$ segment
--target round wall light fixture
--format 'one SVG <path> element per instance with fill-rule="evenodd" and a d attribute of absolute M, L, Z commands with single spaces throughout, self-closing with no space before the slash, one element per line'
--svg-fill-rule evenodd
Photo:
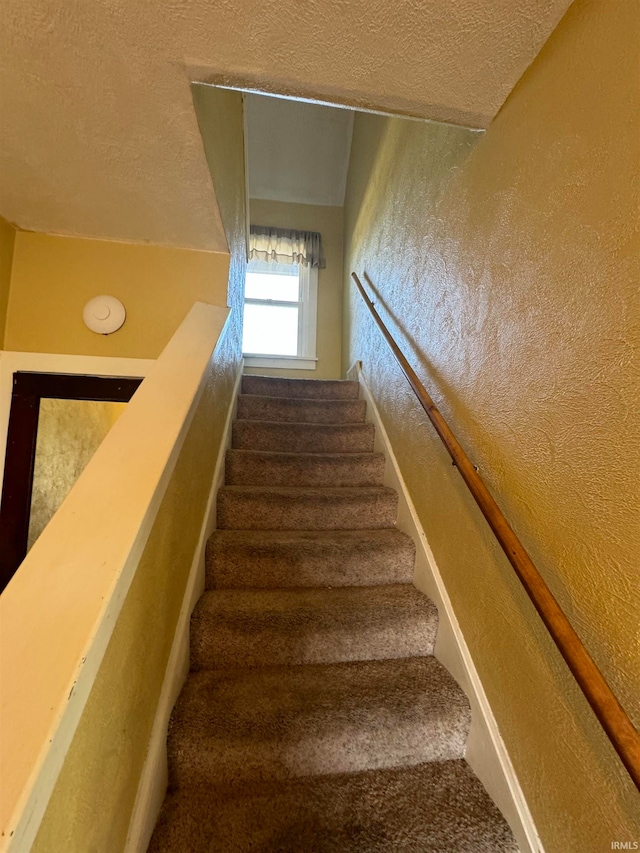
<path fill-rule="evenodd" d="M 104 335 L 112 334 L 121 328 L 126 318 L 125 306 L 116 298 L 108 295 L 102 295 L 89 300 L 83 310 L 83 319 L 86 326 L 93 332 Z"/>

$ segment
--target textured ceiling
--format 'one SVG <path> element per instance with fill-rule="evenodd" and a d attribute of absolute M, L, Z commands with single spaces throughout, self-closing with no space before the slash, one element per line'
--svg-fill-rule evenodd
<path fill-rule="evenodd" d="M 252 88 L 418 115 L 480 127 L 487 125 L 568 6 L 569 0 L 367 0 L 294 0 L 149 0 L 2 0 L 0 43 L 0 214 L 27 229 L 209 249 L 223 249 L 225 242 L 191 99 L 189 79 L 231 83 Z"/>
<path fill-rule="evenodd" d="M 245 100 L 248 152 L 249 197 L 254 198 L 307 204 L 343 206 L 353 124 L 353 111 L 257 95 L 247 95 Z"/>

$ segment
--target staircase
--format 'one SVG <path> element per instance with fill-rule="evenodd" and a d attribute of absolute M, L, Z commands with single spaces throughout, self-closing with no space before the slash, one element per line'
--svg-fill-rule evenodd
<path fill-rule="evenodd" d="M 193 613 L 191 631 L 192 670 L 174 710 L 168 738 L 170 786 L 148 853 L 211 853 L 291 851 L 494 853 L 518 849 L 504 820 L 464 760 L 471 711 L 464 693 L 433 655 L 438 616 L 434 604 L 412 586 L 414 544 L 394 527 L 398 495 L 383 485 L 384 458 L 374 452 L 374 427 L 366 422 L 356 382 L 277 379 L 245 375 L 226 465 L 226 484 L 218 492 L 218 528 L 208 544 L 206 590 Z"/>

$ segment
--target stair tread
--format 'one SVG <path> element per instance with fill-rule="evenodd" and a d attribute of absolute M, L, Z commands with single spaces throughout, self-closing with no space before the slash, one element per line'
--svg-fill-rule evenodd
<path fill-rule="evenodd" d="M 375 587 L 345 587 L 287 590 L 222 590 L 204 593 L 194 611 L 191 628 L 192 669 L 232 666 L 256 666 L 272 664 L 298 664 L 408 657 L 433 653 L 438 621 L 437 609 L 431 601 L 412 586 L 395 584 Z"/>
<path fill-rule="evenodd" d="M 277 403 L 290 404 L 294 406 L 306 404 L 306 403 L 327 405 L 330 407 L 334 405 L 337 407 L 347 404 L 366 402 L 356 398 L 353 399 L 305 397 L 294 397 L 271 395 L 262 395 L 251 393 L 242 392 L 238 395 L 238 399 L 242 398 L 247 400 L 266 401 L 272 401 Z"/>
<path fill-rule="evenodd" d="M 383 485 L 386 458 L 380 453 L 302 453 L 270 451 L 256 451 L 241 449 L 232 449 L 227 451 L 225 458 L 225 481 L 227 485 L 251 485 L 348 486 Z"/>
<path fill-rule="evenodd" d="M 242 393 L 238 396 L 236 417 L 240 420 L 261 420 L 281 422 L 316 423 L 363 423 L 366 415 L 366 401 L 358 399 L 326 399 L 295 397 L 268 396 Z"/>
<path fill-rule="evenodd" d="M 286 421 L 246 418 L 236 418 L 233 424 L 234 428 L 253 427 L 264 429 L 272 428 L 284 432 L 291 429 L 305 433 L 327 434 L 331 433 L 342 434 L 374 434 L 375 429 L 373 425 L 367 422 L 322 422 Z"/>
<path fill-rule="evenodd" d="M 409 765 L 428 760 L 444 760 L 463 757 L 470 721 L 469 701 L 446 669 L 434 657 L 412 657 L 407 659 L 227 670 L 204 670 L 191 673 L 176 704 L 170 726 L 169 751 L 172 779 L 179 784 L 186 779 L 236 782 L 250 778 L 276 778 Z"/>
<path fill-rule="evenodd" d="M 435 617 L 437 611 L 432 601 L 412 585 L 389 584 L 369 587 L 323 587 L 288 590 L 221 590 L 205 592 L 200 599 L 194 612 L 204 612 L 217 619 L 233 618 L 240 614 L 250 614 L 269 621 L 294 613 L 303 615 L 307 618 L 350 620 L 355 615 L 365 618 L 366 612 L 390 608 L 394 613 L 401 609 L 417 612 L 420 616 Z"/>
<path fill-rule="evenodd" d="M 516 853 L 518 848 L 504 819 L 464 760 L 424 763 L 410 768 L 372 770 L 358 773 L 317 776 L 250 784 L 233 790 L 193 786 L 171 792 L 165 802 L 148 853 L 209 853 L 216 850 L 243 853 L 254 851 L 312 851 L 320 853 L 393 853 L 398 851 L 432 853 Z"/>
<path fill-rule="evenodd" d="M 359 382 L 351 380 L 324 380 L 284 378 L 263 376 L 247 374 L 242 377 L 242 393 L 272 396 L 302 397 L 317 399 L 359 399 Z"/>
<path fill-rule="evenodd" d="M 398 496 L 394 490 L 384 486 L 332 487 L 322 486 L 291 486 L 225 485 L 219 489 L 217 504 L 217 524 L 220 529 L 364 529 L 393 527 L 397 516 Z"/>
<path fill-rule="evenodd" d="M 232 447 L 242 449 L 287 451 L 292 452 L 323 453 L 329 452 L 346 453 L 372 452 L 374 448 L 375 429 L 371 423 L 308 423 L 242 419 L 234 421 L 232 429 Z"/>
<path fill-rule="evenodd" d="M 240 458 L 244 457 L 248 458 L 298 460 L 313 463 L 321 461 L 332 462 L 347 462 L 368 461 L 372 459 L 385 460 L 384 454 L 366 451 L 349 453 L 333 452 L 321 452 L 315 453 L 307 451 L 254 450 L 243 448 L 234 448 L 226 452 Z"/>
<path fill-rule="evenodd" d="M 270 531 L 241 530 L 215 530 L 208 541 L 232 546 L 248 546 L 261 549 L 283 544 L 295 547 L 322 547 L 328 549 L 356 548 L 366 550 L 376 550 L 385 544 L 398 545 L 413 544 L 411 538 L 396 528 L 386 528 L 378 530 L 349 530 L 303 531 L 274 530 Z"/>
<path fill-rule="evenodd" d="M 383 485 L 363 486 L 342 486 L 338 487 L 322 486 L 286 486 L 264 485 L 225 485 L 220 487 L 219 492 L 234 494 L 261 494 L 266 496 L 270 494 L 297 497 L 302 499 L 306 497 L 325 496 L 332 498 L 344 498 L 364 496 L 368 495 L 397 494 L 394 489 Z"/>
<path fill-rule="evenodd" d="M 289 530 L 215 530 L 206 546 L 207 587 L 305 587 L 323 584 L 344 585 L 369 585 L 390 582 L 410 582 L 413 575 L 415 547 L 411 539 L 395 527 L 366 530 L 293 531 Z"/>

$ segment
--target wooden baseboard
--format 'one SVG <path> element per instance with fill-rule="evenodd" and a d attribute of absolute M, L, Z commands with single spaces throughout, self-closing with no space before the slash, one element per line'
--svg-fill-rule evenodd
<path fill-rule="evenodd" d="M 472 720 L 465 758 L 510 825 L 522 853 L 544 853 L 543 847 L 474 663 L 456 617 L 433 554 L 408 491 L 376 405 L 363 373 L 361 362 L 356 361 L 348 371 L 347 378 L 359 381 L 363 397 L 367 403 L 367 418 L 376 428 L 375 450 L 385 455 L 385 484 L 397 491 L 399 498 L 397 527 L 413 539 L 416 546 L 416 560 L 414 584 L 434 601 L 439 611 L 439 627 L 434 655 L 451 673 L 465 692 L 471 704 Z"/>
<path fill-rule="evenodd" d="M 235 382 L 222 436 L 202 528 L 189 575 L 153 725 L 145 763 L 140 779 L 125 846 L 124 853 L 146 853 L 167 789 L 168 775 L 166 741 L 170 715 L 189 671 L 189 631 L 191 612 L 204 590 L 205 580 L 205 554 L 206 544 L 215 527 L 217 493 L 224 480 L 224 466 L 225 454 L 231 442 L 231 428 L 237 408 L 237 397 L 243 371 L 241 363 Z"/>

